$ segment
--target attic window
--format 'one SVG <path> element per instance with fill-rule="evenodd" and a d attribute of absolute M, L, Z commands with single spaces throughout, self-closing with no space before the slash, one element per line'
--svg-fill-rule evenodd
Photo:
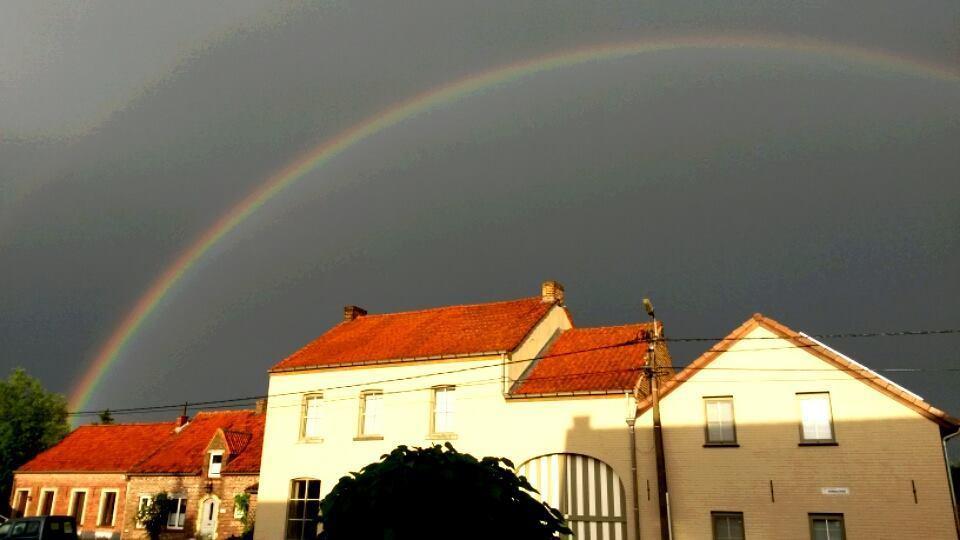
<path fill-rule="evenodd" d="M 221 470 L 223 462 L 223 451 L 211 451 L 208 469 L 208 477 L 216 478 L 221 476 Z"/>

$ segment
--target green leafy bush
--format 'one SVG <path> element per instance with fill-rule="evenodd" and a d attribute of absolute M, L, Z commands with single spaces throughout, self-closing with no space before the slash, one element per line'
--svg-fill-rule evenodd
<path fill-rule="evenodd" d="M 540 502 L 530 494 L 536 492 L 525 478 L 516 476 L 511 462 L 504 458 L 485 457 L 479 460 L 469 454 L 459 453 L 448 442 L 444 447 L 414 448 L 400 446 L 377 462 L 341 479 L 320 504 L 323 531 L 318 538 L 325 540 L 429 540 L 437 539 L 486 540 L 493 538 L 501 540 L 543 540 L 570 533 L 560 512 Z"/>

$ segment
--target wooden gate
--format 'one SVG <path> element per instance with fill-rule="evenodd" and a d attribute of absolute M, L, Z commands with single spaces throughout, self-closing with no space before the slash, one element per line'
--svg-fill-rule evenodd
<path fill-rule="evenodd" d="M 609 465 L 592 457 L 576 454 L 551 454 L 532 459 L 521 465 L 518 470 L 519 474 L 525 476 L 533 487 L 539 491 L 539 499 L 562 512 L 567 520 L 568 527 L 573 531 L 577 540 L 626 540 L 626 505 L 624 489 L 620 478 Z"/>

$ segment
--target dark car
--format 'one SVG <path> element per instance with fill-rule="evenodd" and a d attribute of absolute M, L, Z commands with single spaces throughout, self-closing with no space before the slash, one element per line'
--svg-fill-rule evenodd
<path fill-rule="evenodd" d="M 68 516 L 38 516 L 12 519 L 0 525 L 0 539 L 35 540 L 78 540 L 78 535 L 75 518 Z"/>

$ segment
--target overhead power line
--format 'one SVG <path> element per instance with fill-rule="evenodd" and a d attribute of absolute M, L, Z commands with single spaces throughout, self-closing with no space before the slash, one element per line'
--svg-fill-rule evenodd
<path fill-rule="evenodd" d="M 639 335 L 636 339 L 614 344 L 561 353 L 543 355 L 529 359 L 522 359 L 421 374 L 301 391 L 281 393 L 270 395 L 259 395 L 181 403 L 173 403 L 161 405 L 109 409 L 110 413 L 120 415 L 170 411 L 187 407 L 193 409 L 200 407 L 211 409 L 229 408 L 252 404 L 261 399 L 313 393 L 320 393 L 338 390 L 379 385 L 454 374 L 484 369 L 499 368 L 508 365 L 590 352 L 634 346 L 645 343 Z M 960 334 L 960 329 L 936 329 L 932 330 L 910 330 L 883 332 L 869 332 L 822 334 L 812 334 L 807 337 L 831 339 L 918 336 Z M 713 369 L 731 371 L 777 371 L 781 372 L 814 371 L 840 371 L 861 372 L 863 369 L 829 368 L 812 369 L 808 368 L 795 369 L 775 368 L 733 368 L 691 367 L 686 369 L 708 370 Z M 750 336 L 737 338 L 702 338 L 698 337 L 670 338 L 661 337 L 659 341 L 680 342 L 784 339 L 778 336 Z M 960 368 L 925 368 L 903 367 L 872 369 L 873 372 L 907 373 L 912 372 L 960 372 Z M 818 347 L 818 344 L 793 344 L 788 346 L 738 350 L 710 349 L 703 352 L 743 353 L 788 349 Z M 99 415 L 105 409 L 68 412 L 70 416 Z M 566 378 L 597 374 L 597 372 L 583 372 L 559 377 Z M 422 389 L 411 389 L 403 391 L 417 391 L 432 388 L 426 387 Z M 498 376 L 494 381 L 503 383 Z M 679 368 L 667 368 L 672 371 Z"/>

